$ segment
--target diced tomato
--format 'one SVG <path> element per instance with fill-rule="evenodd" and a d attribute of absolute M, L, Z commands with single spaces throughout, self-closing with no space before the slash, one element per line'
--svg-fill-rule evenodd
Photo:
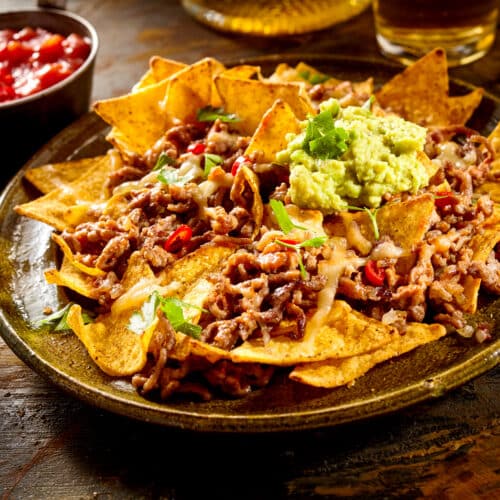
<path fill-rule="evenodd" d="M 37 36 L 38 35 L 36 31 L 33 28 L 29 27 L 25 27 L 12 35 L 12 39 L 22 41 L 27 41 L 31 40 Z"/>
<path fill-rule="evenodd" d="M 188 146 L 187 151 L 196 155 L 197 155 L 201 154 L 205 152 L 206 148 L 205 144 L 199 143 L 193 143 Z"/>
<path fill-rule="evenodd" d="M 81 59 L 83 60 L 87 58 L 90 52 L 90 44 L 85 39 L 78 35 L 73 33 L 68 36 L 62 43 L 64 50 L 65 54 L 69 57 L 73 59 Z"/>
<path fill-rule="evenodd" d="M 37 77 L 39 78 L 40 82 L 42 88 L 46 88 L 51 86 L 68 77 L 71 73 L 71 71 L 68 67 L 61 63 L 44 64 L 36 73 Z"/>
<path fill-rule="evenodd" d="M 190 226 L 182 224 L 176 230 L 171 233 L 165 242 L 164 249 L 169 252 L 173 252 L 177 251 L 181 249 L 183 244 L 188 242 L 192 236 L 192 230 Z"/>
<path fill-rule="evenodd" d="M 53 62 L 58 60 L 65 53 L 63 45 L 64 36 L 58 34 L 54 34 L 42 42 L 38 50 L 38 56 L 39 57 L 35 58 L 41 62 Z"/>
<path fill-rule="evenodd" d="M 366 264 L 364 268 L 364 273 L 365 277 L 369 284 L 376 286 L 383 286 L 385 279 L 385 268 L 379 268 L 377 262 L 374 260 L 369 260 Z"/>
<path fill-rule="evenodd" d="M 241 165 L 246 164 L 250 164 L 250 161 L 248 157 L 244 155 L 240 155 L 242 156 L 237 157 L 232 166 L 231 171 L 231 173 L 234 177 Z"/>
<path fill-rule="evenodd" d="M 16 64 L 28 60 L 32 53 L 32 49 L 20 41 L 12 40 L 7 43 L 5 58 L 11 65 Z"/>
<path fill-rule="evenodd" d="M 0 30 L 0 42 L 6 42 L 13 39 L 13 37 L 15 33 L 15 31 L 11 29 L 2 29 L 4 30 Z"/>
<path fill-rule="evenodd" d="M 12 86 L 6 84 L 2 82 L 0 82 L 0 102 L 4 102 L 9 101 L 15 98 L 16 96 L 15 92 Z"/>
<path fill-rule="evenodd" d="M 449 191 L 441 191 L 435 193 L 435 200 L 434 200 L 436 208 L 442 209 L 448 206 L 456 204 L 458 201 L 453 192 Z"/>

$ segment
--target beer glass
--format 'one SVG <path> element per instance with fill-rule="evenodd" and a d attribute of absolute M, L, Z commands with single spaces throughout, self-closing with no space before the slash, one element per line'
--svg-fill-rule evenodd
<path fill-rule="evenodd" d="M 373 6 L 377 41 L 382 54 L 405 63 L 410 63 L 435 47 L 440 47 L 446 50 L 449 65 L 454 66 L 471 62 L 485 55 L 494 42 L 498 12 L 498 0 L 374 0 Z"/>
<path fill-rule="evenodd" d="M 213 28 L 229 32 L 262 36 L 293 35 L 323 29 L 348 19 L 360 13 L 369 6 L 371 0 L 239 0 L 182 0 L 183 7 L 199 21 Z"/>

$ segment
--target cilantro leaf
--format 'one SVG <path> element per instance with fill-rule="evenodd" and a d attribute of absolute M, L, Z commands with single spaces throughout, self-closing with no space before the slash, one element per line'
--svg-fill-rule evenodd
<path fill-rule="evenodd" d="M 314 85 L 325 82 L 326 81 L 331 78 L 331 77 L 325 74 L 317 73 L 311 74 L 311 72 L 307 70 L 303 71 L 300 71 L 298 74 L 301 78 Z"/>
<path fill-rule="evenodd" d="M 183 307 L 190 307 L 206 312 L 206 310 L 194 305 L 189 304 L 178 299 L 171 297 L 165 298 L 161 297 L 158 291 L 154 291 L 143 304 L 140 311 L 133 312 L 129 321 L 128 328 L 135 333 L 142 334 L 153 322 L 156 316 L 159 307 L 175 330 L 191 336 L 197 339 L 201 338 L 201 334 L 202 328 L 198 325 L 193 324 L 187 321 L 184 317 Z"/>
<path fill-rule="evenodd" d="M 72 301 L 59 310 L 42 319 L 37 322 L 37 326 L 50 325 L 55 325 L 53 331 L 62 331 L 71 330 L 70 326 L 67 323 L 67 318 L 69 310 L 74 303 Z M 84 324 L 87 324 L 93 322 L 93 318 L 88 311 L 83 311 L 82 316 Z"/>
<path fill-rule="evenodd" d="M 168 185 L 172 185 L 183 186 L 194 178 L 192 174 L 181 176 L 177 170 L 170 167 L 163 167 L 158 171 L 157 179 L 163 183 Z"/>
<path fill-rule="evenodd" d="M 308 230 L 305 227 L 297 225 L 291 220 L 289 215 L 284 205 L 280 200 L 270 199 L 269 203 L 272 210 L 274 214 L 283 233 L 288 234 L 294 228 L 302 230 Z"/>
<path fill-rule="evenodd" d="M 352 206 L 348 205 L 348 209 L 356 211 L 365 211 L 368 215 L 372 225 L 375 239 L 378 240 L 380 239 L 380 235 L 378 225 L 376 218 L 376 215 L 379 209 L 378 208 L 372 209 L 370 209 L 366 207 L 360 207 Z"/>
<path fill-rule="evenodd" d="M 209 175 L 211 170 L 216 166 L 222 164 L 223 160 L 224 159 L 220 156 L 215 154 L 205 153 L 204 156 L 205 161 L 204 162 L 204 175 L 205 179 Z"/>
<path fill-rule="evenodd" d="M 159 156 L 155 165 L 152 170 L 154 171 L 159 170 L 166 165 L 173 166 L 175 165 L 175 160 L 164 152 L 162 152 Z"/>
<path fill-rule="evenodd" d="M 190 323 L 184 317 L 183 307 L 190 307 L 199 308 L 190 304 L 188 304 L 175 298 L 165 298 L 161 300 L 160 307 L 174 329 L 174 330 L 179 331 L 196 339 L 200 339 L 202 330 L 201 326 Z"/>
<path fill-rule="evenodd" d="M 133 312 L 129 320 L 128 329 L 137 334 L 142 334 L 153 322 L 156 316 L 156 312 L 161 298 L 158 292 L 154 290 L 143 304 L 140 311 Z"/>
<path fill-rule="evenodd" d="M 215 121 L 217 118 L 223 122 L 236 122 L 241 120 L 236 114 L 232 113 L 226 113 L 222 107 L 205 106 L 207 107 L 201 108 L 197 111 L 197 120 L 201 122 L 208 122 Z"/>
<path fill-rule="evenodd" d="M 321 246 L 327 241 L 327 236 L 319 236 L 304 241 L 300 243 L 292 243 L 284 241 L 277 239 L 276 242 L 277 243 L 288 248 L 290 248 L 296 251 L 298 258 L 298 264 L 300 271 L 301 276 L 304 280 L 308 278 L 308 274 L 303 263 L 302 257 L 300 252 L 300 248 L 311 247 L 319 248 Z"/>
<path fill-rule="evenodd" d="M 315 158 L 326 159 L 335 159 L 340 157 L 346 152 L 349 147 L 350 136 L 346 130 L 340 127 L 335 127 L 334 117 L 338 112 L 339 108 L 333 111 L 325 110 L 313 117 L 309 117 L 303 142 L 302 147 L 309 155 Z"/>
<path fill-rule="evenodd" d="M 300 247 L 311 247 L 318 248 L 322 246 L 327 240 L 327 236 L 319 236 L 306 240 L 299 244 Z"/>

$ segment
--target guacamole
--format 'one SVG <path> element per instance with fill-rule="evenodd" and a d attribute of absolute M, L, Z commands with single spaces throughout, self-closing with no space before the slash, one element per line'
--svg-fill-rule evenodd
<path fill-rule="evenodd" d="M 427 129 L 395 116 L 375 116 L 368 108 L 351 106 L 342 109 L 334 98 L 320 104 L 320 113 L 302 123 L 303 132 L 289 136 L 287 149 L 277 154 L 277 161 L 290 164 L 290 186 L 289 193 L 293 202 L 300 207 L 318 209 L 327 214 L 347 209 L 348 205 L 379 207 L 384 193 L 415 192 L 429 183 L 429 176 L 424 165 L 417 159 L 417 152 L 423 150 Z"/>

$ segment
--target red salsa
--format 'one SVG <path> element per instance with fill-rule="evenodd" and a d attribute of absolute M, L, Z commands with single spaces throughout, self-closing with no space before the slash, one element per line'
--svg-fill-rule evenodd
<path fill-rule="evenodd" d="M 67 36 L 53 33 L 41 28 L 26 27 L 16 32 L 9 29 L 0 30 L 0 103 L 28 96 L 47 88 L 68 77 L 81 66 L 90 53 L 90 41 L 85 37 L 73 33 Z"/>

